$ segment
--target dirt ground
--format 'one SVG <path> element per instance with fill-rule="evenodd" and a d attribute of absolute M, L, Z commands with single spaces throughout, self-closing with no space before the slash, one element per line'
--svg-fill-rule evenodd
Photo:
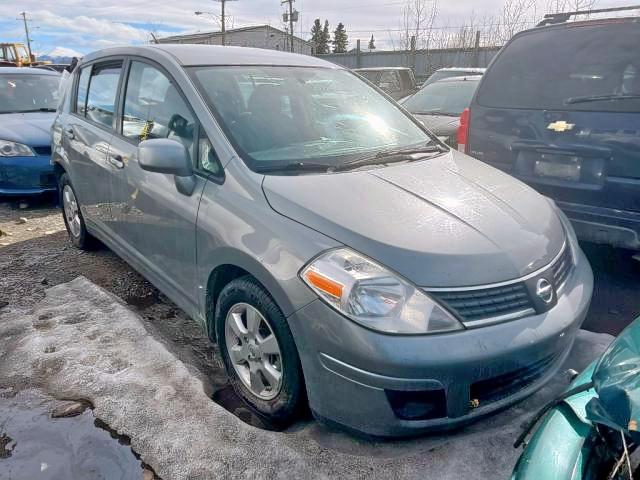
<path fill-rule="evenodd" d="M 194 376 L 202 380 L 206 394 L 246 423 L 263 428 L 272 428 L 254 414 L 234 395 L 227 382 L 222 363 L 215 346 L 209 343 L 198 326 L 146 281 L 105 247 L 92 252 L 80 252 L 69 243 L 59 210 L 52 206 L 49 198 L 23 205 L 18 202 L 0 202 L 0 307 L 29 308 L 44 298 L 46 289 L 82 276 L 122 299 L 142 318 L 145 328 L 191 371 Z M 583 245 L 593 267 L 596 279 L 596 289 L 591 311 L 584 325 L 588 330 L 615 335 L 640 313 L 640 263 L 630 259 L 632 254 L 594 245 Z M 358 456 L 384 451 L 391 456 L 396 448 L 364 444 L 360 441 L 326 431 L 307 418 L 293 429 L 310 429 L 310 435 L 329 449 L 334 448 Z M 3 410 L 3 392 L 0 384 L 0 446 L 3 447 L 3 420 L 1 416 L 17 408 L 15 401 Z M 41 399 L 36 395 L 33 410 L 42 410 L 51 399 Z M 12 443 L 4 438 L 4 450 L 0 447 L 0 479 L 3 478 L 2 455 Z M 406 442 L 401 444 L 398 448 L 406 447 Z"/>

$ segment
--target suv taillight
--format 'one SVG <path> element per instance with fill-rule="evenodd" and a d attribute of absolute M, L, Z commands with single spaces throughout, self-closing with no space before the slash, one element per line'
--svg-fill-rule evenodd
<path fill-rule="evenodd" d="M 459 151 L 467 153 L 468 149 L 468 143 L 470 120 L 470 112 L 469 108 L 465 108 L 461 115 L 460 120 L 460 124 L 458 128 L 456 138 Z"/>

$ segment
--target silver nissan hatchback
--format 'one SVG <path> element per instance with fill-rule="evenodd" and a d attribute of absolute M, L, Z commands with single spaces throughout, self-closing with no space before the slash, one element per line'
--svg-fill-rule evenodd
<path fill-rule="evenodd" d="M 313 57 L 257 49 L 192 45 L 160 45 L 108 49 L 86 56 L 74 72 L 53 127 L 53 154 L 66 226 L 73 244 L 88 249 L 96 238 L 103 241 L 204 327 L 212 340 L 218 342 L 233 388 L 256 410 L 276 421 L 289 422 L 307 404 L 317 418 L 376 436 L 393 436 L 454 427 L 523 399 L 555 375 L 567 355 L 587 311 L 593 288 L 593 275 L 567 219 L 552 202 L 510 176 L 446 147 L 398 104 L 349 70 Z"/>

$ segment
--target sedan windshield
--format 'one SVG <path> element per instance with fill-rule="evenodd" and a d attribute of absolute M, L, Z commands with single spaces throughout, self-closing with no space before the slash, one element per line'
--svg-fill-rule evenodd
<path fill-rule="evenodd" d="M 0 113 L 17 113 L 39 111 L 55 111 L 58 104 L 58 90 L 60 77 L 55 75 L 21 74 L 0 74 Z"/>
<path fill-rule="evenodd" d="M 264 66 L 216 66 L 212 67 L 193 67 L 191 74 L 221 126 L 249 167 L 257 171 L 274 171 L 278 166 L 288 170 L 313 165 L 316 170 L 323 166 L 338 167 L 362 156 L 392 149 L 424 146 L 434 140 L 398 107 L 352 73 L 343 69 Z"/>
<path fill-rule="evenodd" d="M 459 116 L 464 109 L 468 107 L 471 101 L 479 82 L 476 80 L 457 80 L 455 81 L 441 81 L 430 84 L 426 86 L 404 102 L 404 107 L 414 114 L 429 114 L 440 115 Z"/>

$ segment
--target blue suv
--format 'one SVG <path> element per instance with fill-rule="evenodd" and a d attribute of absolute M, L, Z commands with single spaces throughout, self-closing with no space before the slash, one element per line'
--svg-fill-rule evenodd
<path fill-rule="evenodd" d="M 597 14 L 614 10 L 606 9 L 601 11 L 579 12 L 572 14 L 548 15 L 540 26 L 517 34 L 501 51 L 487 70 L 468 111 L 464 113 L 458 137 L 467 153 L 524 181 L 546 196 L 553 198 L 572 221 L 578 235 L 581 239 L 640 251 L 640 54 L 640 17 L 596 19 L 593 14 L 587 21 L 569 20 L 576 13 Z"/>

